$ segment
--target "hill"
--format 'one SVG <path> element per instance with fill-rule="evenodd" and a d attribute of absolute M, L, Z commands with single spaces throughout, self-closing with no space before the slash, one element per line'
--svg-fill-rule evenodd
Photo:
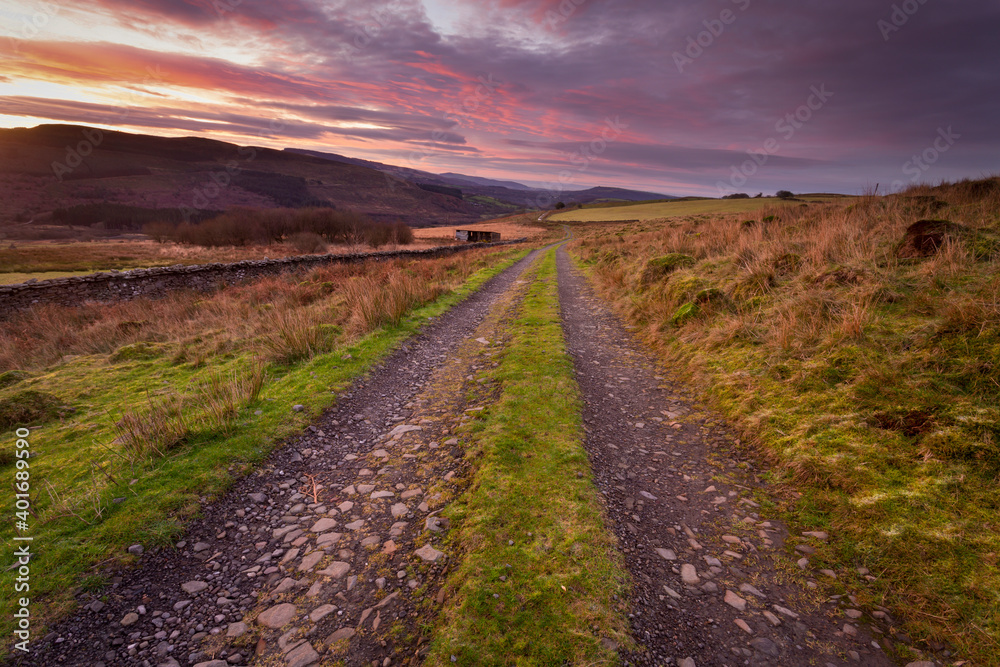
<path fill-rule="evenodd" d="M 361 165 L 290 152 L 199 138 L 165 138 L 69 125 L 43 125 L 33 128 L 0 129 L 0 184 L 7 195 L 0 223 L 50 222 L 53 211 L 89 204 L 112 204 L 150 209 L 181 209 L 191 213 L 219 211 L 236 206 L 267 208 L 281 207 L 326 206 L 351 209 L 381 220 L 400 220 L 414 226 L 471 222 L 509 211 L 509 207 L 485 201 L 470 201 L 421 188 L 409 181 L 387 178 L 386 173 Z"/>

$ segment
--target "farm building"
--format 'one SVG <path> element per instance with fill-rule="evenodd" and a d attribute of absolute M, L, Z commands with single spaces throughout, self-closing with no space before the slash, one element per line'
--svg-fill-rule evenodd
<path fill-rule="evenodd" d="M 455 237 L 457 241 L 478 242 L 497 242 L 501 240 L 501 234 L 497 232 L 477 230 L 456 230 Z"/>

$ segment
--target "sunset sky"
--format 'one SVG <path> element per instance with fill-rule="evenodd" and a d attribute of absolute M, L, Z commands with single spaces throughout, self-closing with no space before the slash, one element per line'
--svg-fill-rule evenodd
<path fill-rule="evenodd" d="M 168 136 L 198 135 L 247 144 L 323 150 L 436 172 L 452 171 L 572 190 L 606 184 L 672 194 L 718 194 L 720 190 L 773 193 L 776 189 L 857 193 L 867 186 L 974 177 L 1000 172 L 1000 0 L 886 0 L 717 0 L 706 2 L 658 0 L 405 0 L 75 0 L 71 3 L 0 0 L 0 127 L 69 122 Z"/>

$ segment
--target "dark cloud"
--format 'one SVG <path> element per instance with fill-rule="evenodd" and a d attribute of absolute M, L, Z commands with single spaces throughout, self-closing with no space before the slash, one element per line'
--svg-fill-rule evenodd
<path fill-rule="evenodd" d="M 157 63 L 169 74 L 165 85 L 227 93 L 230 106 L 210 112 L 166 99 L 161 108 L 135 111 L 147 127 L 176 127 L 208 134 L 222 122 L 227 133 L 253 126 L 252 119 L 277 113 L 300 119 L 284 133 L 290 143 L 302 138 L 329 141 L 328 149 L 352 152 L 338 145 L 338 137 L 375 159 L 404 162 L 416 144 L 456 171 L 483 168 L 495 176 L 543 180 L 570 169 L 577 181 L 710 192 L 756 151 L 776 148 L 744 187 L 857 191 L 872 182 L 898 179 L 904 163 L 948 127 L 961 138 L 925 177 L 932 180 L 998 170 L 1000 93 L 996 84 L 996 63 L 1000 61 L 1000 8 L 995 0 L 965 0 L 960 3 L 924 2 L 913 15 L 894 14 L 894 3 L 866 0 L 782 2 L 778 0 L 721 0 L 715 3 L 651 0 L 502 0 L 437 3 L 455 13 L 460 35 L 440 25 L 420 0 L 278 0 L 82 0 L 77 5 L 115 17 L 121 24 L 154 32 L 169 24 L 179 37 L 202 44 L 204 56 L 157 53 L 119 44 L 56 44 L 23 40 L 18 53 L 2 53 L 4 76 L 70 81 L 83 85 L 139 84 L 144 66 Z M 582 169 L 572 158 L 616 118 L 627 127 Z M 213 51 L 214 39 L 230 48 L 251 43 L 260 57 L 257 66 L 229 62 Z M 50 109 L 61 120 L 85 121 L 86 104 Z M 19 100 L 14 108 L 41 110 L 42 101 Z"/>

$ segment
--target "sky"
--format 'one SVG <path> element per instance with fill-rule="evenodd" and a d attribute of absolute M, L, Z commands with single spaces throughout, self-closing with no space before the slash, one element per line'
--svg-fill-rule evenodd
<path fill-rule="evenodd" d="M 76 0 L 72 3 L 0 0 L 0 127 L 27 127 L 61 121 L 166 136 L 201 136 L 253 145 L 321 150 L 418 169 L 514 180 L 556 192 L 606 185 L 677 195 L 770 194 L 776 191 L 861 193 L 878 185 L 883 193 L 912 184 L 1000 174 L 1000 0 L 710 0 Z"/>

